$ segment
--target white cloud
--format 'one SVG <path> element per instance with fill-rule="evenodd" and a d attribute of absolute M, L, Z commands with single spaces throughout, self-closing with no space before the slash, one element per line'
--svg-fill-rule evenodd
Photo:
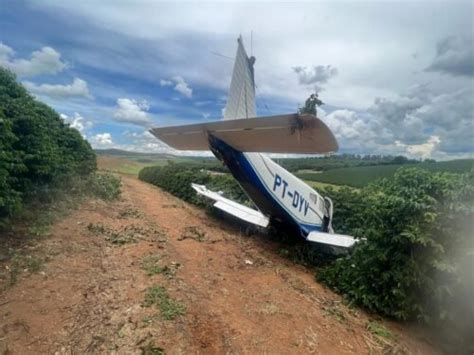
<path fill-rule="evenodd" d="M 180 93 L 184 96 L 190 98 L 192 97 L 192 89 L 191 89 L 183 78 L 184 77 L 178 76 L 176 76 L 172 78 L 176 84 L 174 87 L 174 90 Z"/>
<path fill-rule="evenodd" d="M 414 144 L 412 145 L 404 144 L 398 141 L 395 141 L 395 146 L 404 148 L 409 155 L 412 156 L 424 158 L 431 158 L 437 147 L 441 142 L 440 137 L 433 135 L 424 143 L 420 144 Z"/>
<path fill-rule="evenodd" d="M 82 116 L 79 113 L 75 112 L 73 116 L 69 116 L 65 114 L 60 114 L 60 115 L 62 119 L 70 124 L 70 128 L 71 127 L 76 129 L 86 138 L 85 131 L 93 126 L 92 122 L 87 120 Z"/>
<path fill-rule="evenodd" d="M 126 144 L 116 145 L 113 147 L 120 149 L 139 152 L 148 152 L 178 155 L 184 156 L 188 155 L 207 156 L 212 156 L 212 153 L 203 151 L 179 151 L 172 148 L 167 145 L 159 140 L 148 131 L 144 131 L 140 132 L 133 132 L 127 131 L 123 132 L 123 136 L 125 137 L 127 142 Z"/>
<path fill-rule="evenodd" d="M 321 65 L 309 67 L 305 67 L 299 66 L 293 67 L 293 71 L 297 74 L 298 78 L 299 84 L 313 87 L 316 92 L 322 91 L 322 85 L 326 84 L 330 78 L 336 76 L 338 72 L 337 68 L 333 67 L 330 65 L 325 66 Z"/>
<path fill-rule="evenodd" d="M 0 42 L 0 65 L 1 65 L 11 70 L 19 76 L 33 76 L 43 74 L 55 74 L 64 70 L 67 66 L 67 64 L 61 60 L 61 54 L 54 49 L 46 46 L 37 51 L 32 52 L 30 59 L 18 59 L 14 58 L 15 54 L 14 50 L 10 47 Z"/>
<path fill-rule="evenodd" d="M 193 91 L 192 88 L 190 88 L 188 83 L 186 82 L 182 76 L 174 76 L 171 80 L 167 80 L 163 79 L 160 80 L 160 86 L 174 86 L 173 89 L 178 92 L 184 96 L 191 99 Z"/>
<path fill-rule="evenodd" d="M 89 141 L 93 147 L 94 148 L 111 148 L 114 143 L 111 134 L 107 132 L 103 133 L 99 133 L 89 138 Z"/>
<path fill-rule="evenodd" d="M 430 16 L 419 15 L 426 12 L 426 4 L 419 2 L 404 3 L 404 7 L 393 3 L 371 3 L 309 2 L 290 4 L 272 3 L 272 16 L 261 16 L 261 12 L 268 11 L 268 4 L 232 3 L 206 4 L 190 3 L 186 5 L 138 2 L 147 6 L 121 2 L 114 4 L 114 12 L 110 11 L 110 0 L 104 0 L 92 7 L 84 3 L 71 3 L 58 0 L 36 2 L 44 11 L 96 24 L 91 32 L 80 36 L 82 45 L 76 48 L 75 63 L 100 70 L 128 75 L 142 81 L 161 77 L 160 85 L 183 91 L 184 95 L 197 96 L 186 82 L 217 94 L 227 92 L 232 71 L 232 61 L 210 54 L 211 50 L 231 56 L 235 53 L 237 35 L 242 32 L 248 52 L 250 48 L 249 33 L 242 29 L 259 29 L 254 32 L 253 53 L 257 58 L 255 71 L 258 95 L 267 101 L 273 114 L 284 113 L 305 101 L 312 79 L 325 80 L 323 100 L 332 126 L 337 133 L 341 147 L 347 151 L 353 148 L 363 153 L 403 152 L 404 148 L 395 144 L 415 146 L 425 144 L 433 135 L 440 138 L 433 154 L 457 154 L 472 150 L 473 115 L 472 74 L 472 7 L 470 3 L 434 2 L 429 5 Z M 13 58 L 12 49 L 0 47 L 0 57 Z M 428 84 L 429 88 L 418 87 L 417 93 L 406 93 L 406 89 L 416 84 Z M 295 76 L 294 67 L 304 68 L 301 85 Z M 181 105 L 169 99 L 170 112 L 177 112 L 176 108 Z M 185 84 L 180 86 L 171 78 L 178 73 Z M 330 75 L 315 75 L 314 66 L 325 68 L 322 72 Z M 101 51 L 90 51 L 90 45 L 101 44 Z M 298 26 L 278 26 L 282 23 L 298 23 Z M 331 75 L 331 68 L 337 68 L 338 75 Z M 127 97 L 126 92 L 112 97 Z M 335 108 L 339 113 L 330 115 Z M 175 21 L 177 13 L 181 21 Z"/>
<path fill-rule="evenodd" d="M 117 101 L 117 107 L 115 112 L 114 117 L 116 121 L 130 123 L 141 126 L 148 126 L 151 124 L 151 120 L 147 112 L 150 109 L 149 105 L 146 100 L 138 101 L 133 99 L 123 98 L 118 98 Z"/>
<path fill-rule="evenodd" d="M 24 81 L 23 84 L 27 90 L 35 94 L 47 96 L 58 99 L 66 99 L 74 97 L 92 98 L 89 92 L 87 82 L 79 78 L 74 78 L 73 82 L 67 85 L 53 84 L 42 84 L 38 85 L 32 82 Z"/>
<path fill-rule="evenodd" d="M 161 79 L 160 82 L 160 86 L 172 86 L 173 84 L 173 82 L 169 80 Z"/>
<path fill-rule="evenodd" d="M 113 30 L 123 35 L 144 54 L 137 56 L 135 51 L 123 50 L 129 46 L 117 41 L 103 43 L 112 54 L 120 53 L 120 60 L 107 60 L 99 53 L 91 54 L 87 46 L 78 60 L 92 67 L 129 73 L 131 67 L 135 76 L 143 78 L 158 77 L 170 77 L 177 73 L 193 84 L 227 90 L 231 78 L 232 62 L 211 54 L 211 50 L 232 56 L 235 52 L 236 38 L 242 32 L 248 51 L 250 46 L 249 33 L 243 29 L 259 29 L 254 32 L 253 53 L 256 57 L 256 81 L 264 95 L 286 100 L 295 106 L 309 95 L 307 88 L 297 83 L 292 68 L 296 66 L 307 67 L 320 64 L 329 64 L 340 72 L 326 84 L 323 102 L 351 109 L 367 108 L 377 96 L 388 97 L 415 83 L 434 75 L 423 70 L 433 59 L 433 48 L 437 41 L 453 33 L 466 33 L 472 37 L 471 6 L 467 3 L 430 2 L 430 16 L 422 16 L 427 7 L 421 2 L 404 3 L 404 7 L 385 2 L 372 3 L 364 2 L 320 2 L 276 3 L 271 5 L 272 16 L 262 16 L 268 9 L 268 4 L 243 2 L 210 3 L 166 4 L 136 0 L 133 5 L 125 2 L 114 3 L 114 12 L 110 11 L 111 1 L 105 0 L 93 7 L 80 3 L 71 3 L 58 0 L 49 0 L 36 4 L 47 11 L 90 21 L 106 31 Z M 298 26 L 281 26 L 282 23 L 298 23 Z M 96 44 L 97 37 L 89 36 L 88 40 Z M 411 55 L 418 52 L 416 61 Z M 399 26 L 408 22 L 411 26 Z M 348 32 L 347 23 L 352 24 Z M 180 21 L 175 21 L 178 13 Z"/>

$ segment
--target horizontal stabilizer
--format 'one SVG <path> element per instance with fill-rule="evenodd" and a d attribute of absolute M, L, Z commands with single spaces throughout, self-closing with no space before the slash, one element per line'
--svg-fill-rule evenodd
<path fill-rule="evenodd" d="M 181 150 L 209 150 L 208 134 L 211 134 L 238 150 L 244 152 L 289 153 L 311 154 L 332 152 L 337 151 L 338 145 L 334 136 L 328 127 L 319 119 L 312 115 L 289 114 L 284 115 L 220 121 L 198 124 L 158 128 L 151 129 L 150 132 L 162 141 L 174 148 Z"/>
<path fill-rule="evenodd" d="M 267 227 L 269 223 L 269 219 L 260 212 L 248 207 L 223 197 L 218 193 L 212 191 L 206 188 L 206 186 L 192 183 L 192 187 L 198 193 L 211 199 L 216 201 L 213 206 L 249 223 L 257 225 L 263 227 Z"/>
<path fill-rule="evenodd" d="M 305 240 L 309 241 L 333 246 L 346 248 L 350 248 L 355 245 L 358 240 L 350 236 L 337 234 L 318 232 L 310 232 Z"/>

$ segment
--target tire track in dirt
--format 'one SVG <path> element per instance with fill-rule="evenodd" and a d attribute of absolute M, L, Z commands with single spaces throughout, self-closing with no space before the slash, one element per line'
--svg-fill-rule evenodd
<path fill-rule="evenodd" d="M 46 264 L 43 273 L 25 277 L 0 295 L 0 346 L 14 354 L 57 353 L 61 354 L 84 353 L 141 353 L 144 348 L 159 347 L 170 353 L 267 353 L 271 354 L 310 353 L 332 354 L 382 352 L 383 348 L 365 328 L 369 317 L 363 311 L 350 309 L 342 303 L 342 299 L 315 282 L 312 272 L 278 255 L 278 245 L 259 235 L 249 237 L 242 235 L 237 227 L 229 225 L 185 203 L 155 187 L 131 177 L 123 177 L 123 196 L 121 201 L 110 203 L 90 200 L 68 217 L 54 225 L 51 237 L 40 242 L 51 254 L 52 260 Z M 164 286 L 171 297 L 185 304 L 187 313 L 172 320 L 164 320 L 154 307 L 142 307 L 147 289 L 154 285 Z M 411 353 L 434 353 L 433 349 L 425 343 L 398 330 L 391 326 L 399 337 L 399 345 L 391 350 L 407 350 Z M 148 276 L 143 269 L 143 259 L 159 255 L 160 265 L 175 266 L 173 273 Z"/>

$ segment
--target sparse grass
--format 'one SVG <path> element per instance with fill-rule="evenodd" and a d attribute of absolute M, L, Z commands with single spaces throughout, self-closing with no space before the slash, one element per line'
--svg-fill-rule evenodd
<path fill-rule="evenodd" d="M 164 287 L 159 285 L 156 285 L 148 288 L 143 305 L 146 307 L 155 306 L 159 308 L 161 316 L 166 320 L 174 320 L 177 316 L 184 315 L 186 311 L 186 307 L 178 301 L 172 299 L 169 295 Z"/>
<path fill-rule="evenodd" d="M 145 257 L 142 262 L 142 269 L 146 272 L 148 276 L 150 276 L 162 273 L 166 267 L 167 266 L 163 267 L 159 265 L 160 259 L 159 255 L 152 255 Z"/>
<path fill-rule="evenodd" d="M 341 323 L 345 322 L 347 319 L 343 309 L 341 309 L 341 302 L 339 301 L 331 300 L 327 300 L 323 302 L 322 307 L 323 311 L 328 315 L 330 315 L 334 317 Z"/>
<path fill-rule="evenodd" d="M 18 280 L 21 273 L 24 272 L 35 273 L 40 271 L 44 265 L 45 259 L 37 256 L 31 255 L 24 255 L 16 254 L 12 257 L 10 266 L 8 266 L 10 277 L 9 281 L 10 285 L 14 285 Z"/>
<path fill-rule="evenodd" d="M 163 349 L 159 347 L 155 346 L 153 342 L 151 342 L 146 345 L 142 347 L 141 348 L 141 354 L 144 355 L 164 355 L 165 353 L 164 349 Z"/>
<path fill-rule="evenodd" d="M 99 223 L 97 224 L 89 223 L 87 226 L 87 228 L 91 233 L 96 235 L 105 234 L 107 231 L 106 227 Z"/>
<path fill-rule="evenodd" d="M 118 217 L 118 218 L 122 219 L 133 218 L 142 218 L 143 216 L 142 212 L 136 208 L 132 207 L 129 207 L 119 212 Z"/>
<path fill-rule="evenodd" d="M 142 321 L 145 325 L 149 325 L 153 323 L 158 317 L 157 315 L 147 315 L 149 316 L 145 316 L 142 320 Z"/>
<path fill-rule="evenodd" d="M 266 315 L 274 315 L 278 313 L 279 313 L 280 309 L 279 309 L 278 305 L 275 304 L 271 302 L 266 302 L 264 306 L 261 309 L 260 307 L 259 313 Z"/>
<path fill-rule="evenodd" d="M 151 232 L 141 227 L 133 225 L 128 225 L 119 230 L 114 230 L 106 227 L 100 223 L 96 224 L 92 223 L 87 224 L 87 228 L 92 234 L 105 236 L 105 240 L 113 244 L 118 245 L 122 245 L 130 243 L 135 243 L 139 239 L 143 238 Z"/>
<path fill-rule="evenodd" d="M 126 227 L 119 231 L 111 230 L 108 232 L 105 239 L 109 242 L 116 245 L 122 245 L 130 243 L 135 243 L 142 236 L 144 236 L 143 229 L 139 227 L 131 225 Z"/>
<path fill-rule="evenodd" d="M 146 272 L 148 276 L 152 276 L 157 274 L 161 274 L 165 275 L 169 279 L 173 277 L 176 273 L 177 269 L 182 265 L 178 264 L 180 263 L 172 262 L 169 267 L 168 265 L 162 266 L 160 264 L 160 259 L 159 255 L 151 255 L 144 258 L 142 262 L 142 269 Z"/>
<path fill-rule="evenodd" d="M 183 232 L 178 240 L 181 241 L 187 239 L 193 239 L 199 242 L 202 242 L 206 240 L 206 233 L 203 231 L 197 226 L 187 226 L 189 227 L 185 227 L 184 232 Z"/>
<path fill-rule="evenodd" d="M 396 341 L 396 337 L 393 335 L 391 331 L 386 328 L 381 324 L 375 321 L 369 321 L 366 326 L 366 328 L 375 338 L 378 343 L 386 347 L 391 347 L 393 346 L 395 341 Z"/>

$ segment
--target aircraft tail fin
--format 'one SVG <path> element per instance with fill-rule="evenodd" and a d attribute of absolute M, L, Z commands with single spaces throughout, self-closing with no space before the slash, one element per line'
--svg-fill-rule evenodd
<path fill-rule="evenodd" d="M 224 120 L 229 120 L 242 119 L 256 117 L 255 85 L 254 78 L 254 71 L 253 66 L 255 62 L 255 57 L 248 57 L 243 44 L 241 35 L 238 39 L 238 46 L 234 66 L 233 73 L 226 106 L 224 112 Z"/>

